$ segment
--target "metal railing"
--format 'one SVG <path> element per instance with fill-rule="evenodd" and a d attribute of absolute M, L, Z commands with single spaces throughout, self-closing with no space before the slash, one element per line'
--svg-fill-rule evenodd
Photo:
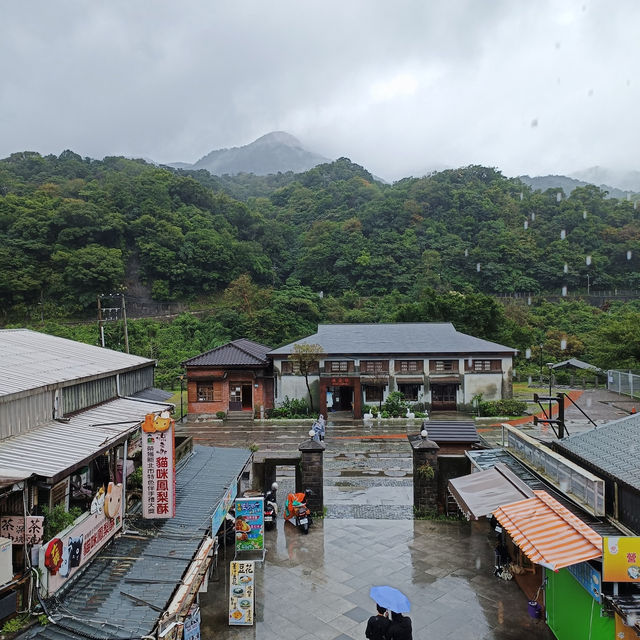
<path fill-rule="evenodd" d="M 607 386 L 608 390 L 617 393 L 627 395 L 633 398 L 640 398 L 640 375 L 636 374 L 629 370 L 625 371 L 617 370 L 609 370 L 607 373 Z"/>

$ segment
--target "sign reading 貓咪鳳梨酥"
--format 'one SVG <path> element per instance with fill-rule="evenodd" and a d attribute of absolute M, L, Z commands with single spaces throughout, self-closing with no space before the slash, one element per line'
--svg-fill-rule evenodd
<path fill-rule="evenodd" d="M 143 513 L 143 518 L 174 518 L 175 511 L 175 421 L 163 412 L 160 417 L 148 413 L 142 426 L 142 453 L 143 485 L 142 489 Z"/>

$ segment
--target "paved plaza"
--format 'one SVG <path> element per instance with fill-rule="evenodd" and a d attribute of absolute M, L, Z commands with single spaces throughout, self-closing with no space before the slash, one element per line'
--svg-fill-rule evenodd
<path fill-rule="evenodd" d="M 226 639 L 338 640 L 363 639 L 367 618 L 376 611 L 369 594 L 370 586 L 388 584 L 401 589 L 411 599 L 414 639 L 534 640 L 554 638 L 544 623 L 528 617 L 526 597 L 513 581 L 505 582 L 493 576 L 494 542 L 486 523 L 413 520 L 412 502 L 411 451 L 405 434 L 420 431 L 420 421 L 397 421 L 365 423 L 329 414 L 324 463 L 325 518 L 315 521 L 307 537 L 280 518 L 275 530 L 266 532 L 266 562 L 257 570 L 256 621 L 255 627 L 228 627 L 228 563 L 232 555 L 221 550 L 217 574 L 202 598 L 202 637 Z M 294 451 L 307 436 L 310 422 L 294 424 L 250 423 L 243 425 L 215 422 L 200 422 L 181 425 L 181 430 L 193 436 L 196 443 L 220 446 L 257 446 L 261 452 Z M 605 391 L 585 392 L 577 402 L 598 424 L 628 415 L 623 398 Z M 293 488 L 293 469 L 279 468 L 279 504 Z M 566 411 L 571 433 L 592 427 L 576 408 Z M 480 432 L 489 442 L 500 442 L 501 427 L 487 427 Z M 544 436 L 539 427 L 523 427 L 534 436 Z"/>

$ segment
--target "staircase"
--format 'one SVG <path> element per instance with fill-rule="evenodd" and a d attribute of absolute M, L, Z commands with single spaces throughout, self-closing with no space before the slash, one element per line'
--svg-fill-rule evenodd
<path fill-rule="evenodd" d="M 225 422 L 246 422 L 254 420 L 254 415 L 253 411 L 231 411 L 231 410 L 227 412 Z"/>

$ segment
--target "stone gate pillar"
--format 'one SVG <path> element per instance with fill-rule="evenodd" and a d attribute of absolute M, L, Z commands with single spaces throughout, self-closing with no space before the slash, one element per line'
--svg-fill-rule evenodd
<path fill-rule="evenodd" d="M 417 515 L 428 513 L 437 513 L 438 509 L 438 462 L 437 453 L 440 447 L 427 437 L 417 436 L 410 436 L 409 440 L 413 451 L 413 494 L 414 510 Z"/>
<path fill-rule="evenodd" d="M 303 492 L 307 489 L 311 489 L 312 495 L 309 499 L 307 504 L 312 513 L 322 513 L 324 505 L 323 494 L 323 455 L 325 448 L 325 443 L 309 439 L 300 444 L 298 449 L 301 453 L 300 470 L 300 477 L 301 485 L 296 489 Z"/>

